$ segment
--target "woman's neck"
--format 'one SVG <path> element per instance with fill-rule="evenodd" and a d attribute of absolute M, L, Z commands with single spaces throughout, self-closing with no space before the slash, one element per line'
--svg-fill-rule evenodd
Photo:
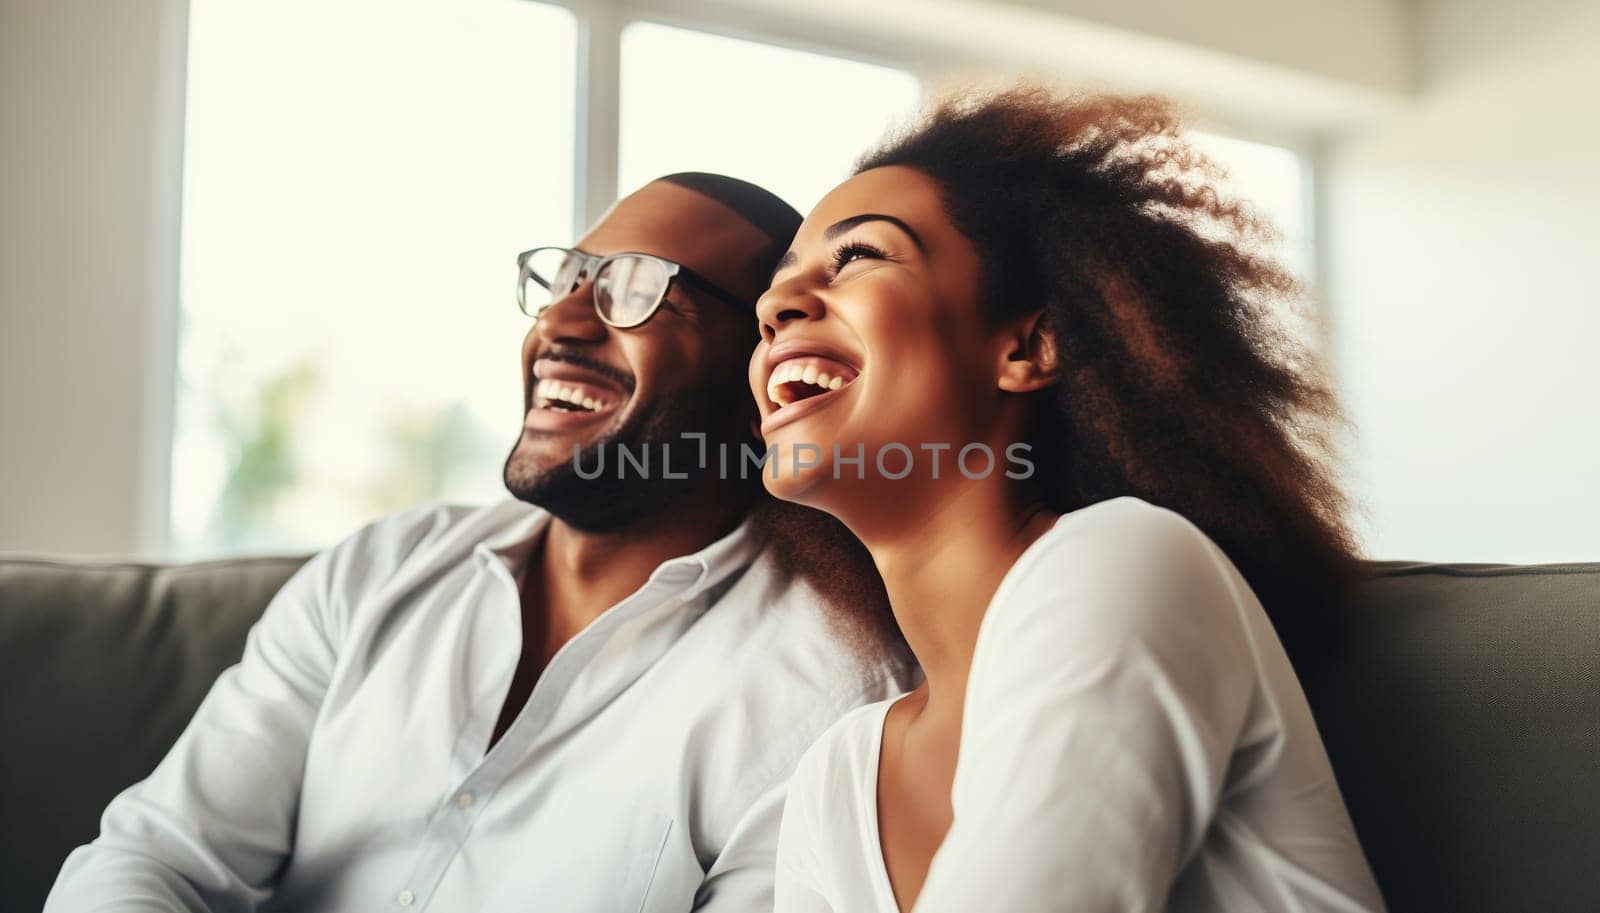
<path fill-rule="evenodd" d="M 858 532 L 881 573 L 898 626 L 926 675 L 926 701 L 918 717 L 958 726 L 980 623 L 1001 580 L 1027 547 L 1050 527 L 1056 518 L 1033 494 L 1001 479 L 972 480 L 954 479 L 901 501 L 917 506 L 892 519 L 880 515 L 869 528 Z"/>

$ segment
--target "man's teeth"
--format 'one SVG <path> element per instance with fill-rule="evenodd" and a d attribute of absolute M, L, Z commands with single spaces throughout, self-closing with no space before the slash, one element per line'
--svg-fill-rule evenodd
<path fill-rule="evenodd" d="M 800 391 L 784 385 L 798 383 L 827 390 L 838 390 L 849 382 L 842 375 L 834 375 L 820 369 L 814 364 L 803 365 L 791 363 L 785 363 L 778 366 L 769 378 L 767 389 L 769 400 L 780 406 L 787 405 L 806 397 L 799 396 Z"/>
<path fill-rule="evenodd" d="M 558 401 L 576 406 L 588 411 L 601 411 L 607 409 L 613 404 L 609 401 L 596 399 L 587 395 L 577 388 L 546 380 L 539 380 L 536 386 L 536 395 L 539 405 L 543 408 L 549 408 L 551 403 Z"/>

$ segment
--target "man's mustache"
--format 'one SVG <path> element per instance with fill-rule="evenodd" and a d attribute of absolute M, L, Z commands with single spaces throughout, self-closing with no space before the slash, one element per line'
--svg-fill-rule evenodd
<path fill-rule="evenodd" d="M 534 361 L 535 366 L 540 361 L 549 361 L 567 363 L 595 373 L 614 381 L 627 393 L 633 393 L 635 385 L 634 378 L 629 374 L 581 353 L 563 350 L 552 350 L 540 354 Z"/>

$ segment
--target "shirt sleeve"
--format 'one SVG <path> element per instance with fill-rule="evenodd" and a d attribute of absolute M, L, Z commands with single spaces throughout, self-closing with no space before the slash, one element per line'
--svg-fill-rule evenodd
<path fill-rule="evenodd" d="M 333 670 L 336 648 L 330 580 L 336 554 L 324 551 L 303 566 L 277 594 L 247 636 L 242 660 L 221 674 L 174 746 L 150 776 L 116 796 L 103 815 L 99 838 L 69 854 L 46 903 L 45 913 L 89 913 L 93 911 L 249 911 L 270 895 L 273 880 L 290 853 L 309 737 Z"/>
<path fill-rule="evenodd" d="M 1108 913 L 1163 910 L 1178 872 L 1197 849 L 1218 807 L 1228 763 L 1256 693 L 1253 653 L 1241 607 L 1255 597 L 1211 540 L 1176 514 L 1131 500 L 1097 505 L 1093 523 L 1068 517 L 1040 553 L 1027 553 L 1014 586 L 998 595 L 984 626 L 969 685 L 950 830 L 933 860 L 916 908 L 917 913 L 968 913 L 973 910 Z"/>
<path fill-rule="evenodd" d="M 773 786 L 753 803 L 739 820 L 723 849 L 709 869 L 696 897 L 694 909 L 703 913 L 734 913 L 738 911 L 764 911 L 773 909 L 775 852 L 787 788 L 786 782 Z"/>

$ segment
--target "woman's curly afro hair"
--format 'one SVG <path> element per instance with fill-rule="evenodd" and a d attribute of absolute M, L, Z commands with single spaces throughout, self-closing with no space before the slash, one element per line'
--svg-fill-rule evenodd
<path fill-rule="evenodd" d="M 860 160 L 855 173 L 887 166 L 910 166 L 939 183 L 947 216 L 979 253 L 985 314 L 995 322 L 1039 310 L 1056 345 L 1062 375 L 1053 389 L 1039 395 L 1028 437 L 1040 492 L 1051 509 L 1064 512 L 1127 494 L 1181 513 L 1219 544 L 1258 594 L 1303 676 L 1320 663 L 1337 632 L 1337 598 L 1360 569 L 1330 455 L 1329 436 L 1339 420 L 1337 403 L 1310 354 L 1285 327 L 1285 317 L 1302 296 L 1299 283 L 1264 252 L 1273 232 L 1246 204 L 1218 194 L 1222 171 L 1183 141 L 1173 107 L 1160 98 L 1096 94 L 1064 95 L 1026 85 L 996 94 L 954 95 Z"/>

